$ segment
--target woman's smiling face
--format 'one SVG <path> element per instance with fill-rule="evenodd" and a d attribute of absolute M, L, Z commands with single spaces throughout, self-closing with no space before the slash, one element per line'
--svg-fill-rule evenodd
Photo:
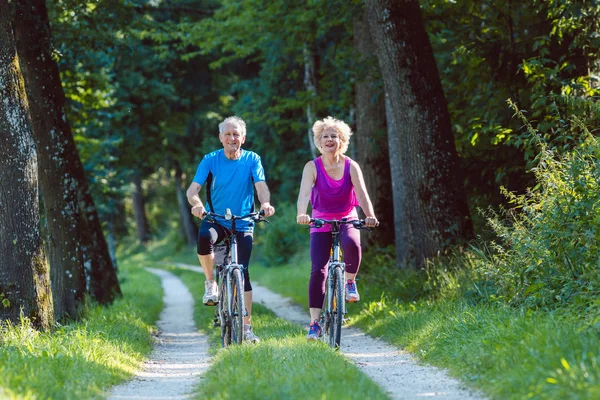
<path fill-rule="evenodd" d="M 341 143 L 340 136 L 338 132 L 335 128 L 331 127 L 327 127 L 327 128 L 323 130 L 320 141 L 322 150 L 324 154 L 336 154 L 341 147 Z"/>

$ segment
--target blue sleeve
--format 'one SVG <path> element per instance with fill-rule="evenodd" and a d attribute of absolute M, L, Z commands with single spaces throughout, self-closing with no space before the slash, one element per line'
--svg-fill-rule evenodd
<path fill-rule="evenodd" d="M 265 181 L 265 175 L 260 156 L 256 155 L 255 160 L 255 162 L 252 169 L 252 176 L 254 183 Z"/>
<path fill-rule="evenodd" d="M 193 182 L 200 184 L 203 187 L 207 179 L 210 172 L 209 163 L 207 157 L 204 157 L 200 163 L 197 169 L 196 173 L 194 177 Z"/>

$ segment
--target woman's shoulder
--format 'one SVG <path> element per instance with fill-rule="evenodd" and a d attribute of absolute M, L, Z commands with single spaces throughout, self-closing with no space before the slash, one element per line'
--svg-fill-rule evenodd
<path fill-rule="evenodd" d="M 361 170 L 359 164 L 354 160 L 347 156 L 345 156 L 346 158 L 346 162 L 350 163 L 349 164 L 350 170 L 351 172 L 355 171 L 359 171 Z"/>
<path fill-rule="evenodd" d="M 305 170 L 311 170 L 316 171 L 316 163 L 318 159 L 318 158 L 316 159 L 307 161 L 304 167 Z"/>

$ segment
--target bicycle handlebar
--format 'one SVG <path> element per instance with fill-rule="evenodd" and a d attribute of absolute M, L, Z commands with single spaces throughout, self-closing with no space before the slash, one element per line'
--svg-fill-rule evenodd
<path fill-rule="evenodd" d="M 232 221 L 246 219 L 251 219 L 257 222 L 264 222 L 269 223 L 269 221 L 263 218 L 264 216 L 264 210 L 260 210 L 259 212 L 253 212 L 243 216 L 238 216 L 232 215 L 230 209 L 226 209 L 225 215 L 221 215 L 213 212 L 205 212 L 203 215 L 203 219 L 214 220 L 215 217 L 221 218 L 227 221 Z"/>
<path fill-rule="evenodd" d="M 362 229 L 366 230 L 371 231 L 371 228 L 366 226 L 364 219 L 354 220 L 346 220 L 346 218 L 342 218 L 341 220 L 328 220 L 317 218 L 311 218 L 310 221 L 314 226 L 316 228 L 321 228 L 323 225 L 328 224 L 332 225 L 335 224 L 351 224 L 357 229 Z"/>

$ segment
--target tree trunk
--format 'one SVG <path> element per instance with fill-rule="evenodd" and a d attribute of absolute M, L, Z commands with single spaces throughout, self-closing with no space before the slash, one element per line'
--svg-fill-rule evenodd
<path fill-rule="evenodd" d="M 396 129 L 387 134 L 397 136 L 394 147 L 390 146 L 390 164 L 395 156 L 400 159 L 400 168 L 392 169 L 392 180 L 404 183 L 404 194 L 394 191 L 394 204 L 405 208 L 403 215 L 407 215 L 409 227 L 408 253 L 412 267 L 422 267 L 427 258 L 437 255 L 449 246 L 473 237 L 473 230 L 462 181 L 459 177 L 459 165 L 447 106 L 432 49 L 423 22 L 418 0 L 366 0 L 366 6 L 370 29 L 384 82 L 385 92 L 389 98 L 388 123 Z M 398 259 L 399 266 L 408 266 L 402 259 Z M 405 194 L 406 201 L 399 200 Z"/>
<path fill-rule="evenodd" d="M 315 65 L 314 54 L 308 50 L 305 43 L 303 50 L 304 62 L 305 69 L 304 72 L 304 82 L 305 88 L 315 99 L 317 94 L 317 89 L 315 69 Z M 306 107 L 306 114 L 308 127 L 307 131 L 308 141 L 312 159 L 315 159 L 317 155 L 315 149 L 315 145 L 313 139 L 312 126 L 315 122 L 314 109 L 314 101 L 311 101 Z"/>
<path fill-rule="evenodd" d="M 190 207 L 184 192 L 184 186 L 182 176 L 183 172 L 179 162 L 175 160 L 175 186 L 180 217 L 181 224 L 187 243 L 191 246 L 196 244 L 197 233 L 197 229 L 193 221 Z"/>
<path fill-rule="evenodd" d="M 51 55 L 51 36 L 49 22 L 44 0 L 23 0 L 17 3 L 13 24 L 19 57 L 30 107 L 34 137 L 37 146 L 39 179 L 43 199 L 46 218 L 47 248 L 49 258 L 55 317 L 58 319 L 65 315 L 74 318 L 78 318 L 78 311 L 85 298 L 86 282 L 80 239 L 77 232 L 80 216 L 78 205 L 77 182 L 73 176 L 74 162 L 69 155 L 74 151 L 69 147 L 74 145 L 72 135 L 64 114 L 64 105 L 65 101 L 57 66 Z"/>
<path fill-rule="evenodd" d="M 363 247 L 376 243 L 380 246 L 385 246 L 393 243 L 394 234 L 393 209 L 389 156 L 387 138 L 385 106 L 383 90 L 379 84 L 381 77 L 377 68 L 373 67 L 377 61 L 373 50 L 374 46 L 370 34 L 365 12 L 354 18 L 354 45 L 356 54 L 360 64 L 360 74 L 357 78 L 355 98 L 356 108 L 356 160 L 361 167 L 364 176 L 366 187 L 378 217 L 383 222 L 374 232 L 361 231 Z"/>
<path fill-rule="evenodd" d="M 132 177 L 133 190 L 132 195 L 132 205 L 134 217 L 136 224 L 136 228 L 139 242 L 143 244 L 147 242 L 150 238 L 148 224 L 145 209 L 145 203 L 142 186 L 141 179 L 138 173 L 134 173 Z"/>
<path fill-rule="evenodd" d="M 48 266 L 45 258 L 40 229 L 40 221 L 37 182 L 37 159 L 28 112 L 26 95 L 16 51 L 16 46 L 11 26 L 11 15 L 8 3 L 4 0 L 0 0 L 0 99 L 0 179 L 0 320 L 9 320 L 15 323 L 19 323 L 21 313 L 30 319 L 35 327 L 47 329 L 53 324 L 53 309 Z"/>
<path fill-rule="evenodd" d="M 121 291 L 116 272 L 116 267 L 113 263 L 102 228 L 95 204 L 91 195 L 89 185 L 83 174 L 83 166 L 80 162 L 77 169 L 81 171 L 82 175 L 78 175 L 79 193 L 79 199 L 80 209 L 85 218 L 80 219 L 81 226 L 79 232 L 81 238 L 84 261 L 88 280 L 87 283 L 88 291 L 97 302 L 104 305 L 112 303 L 116 297 L 121 295 Z"/>

